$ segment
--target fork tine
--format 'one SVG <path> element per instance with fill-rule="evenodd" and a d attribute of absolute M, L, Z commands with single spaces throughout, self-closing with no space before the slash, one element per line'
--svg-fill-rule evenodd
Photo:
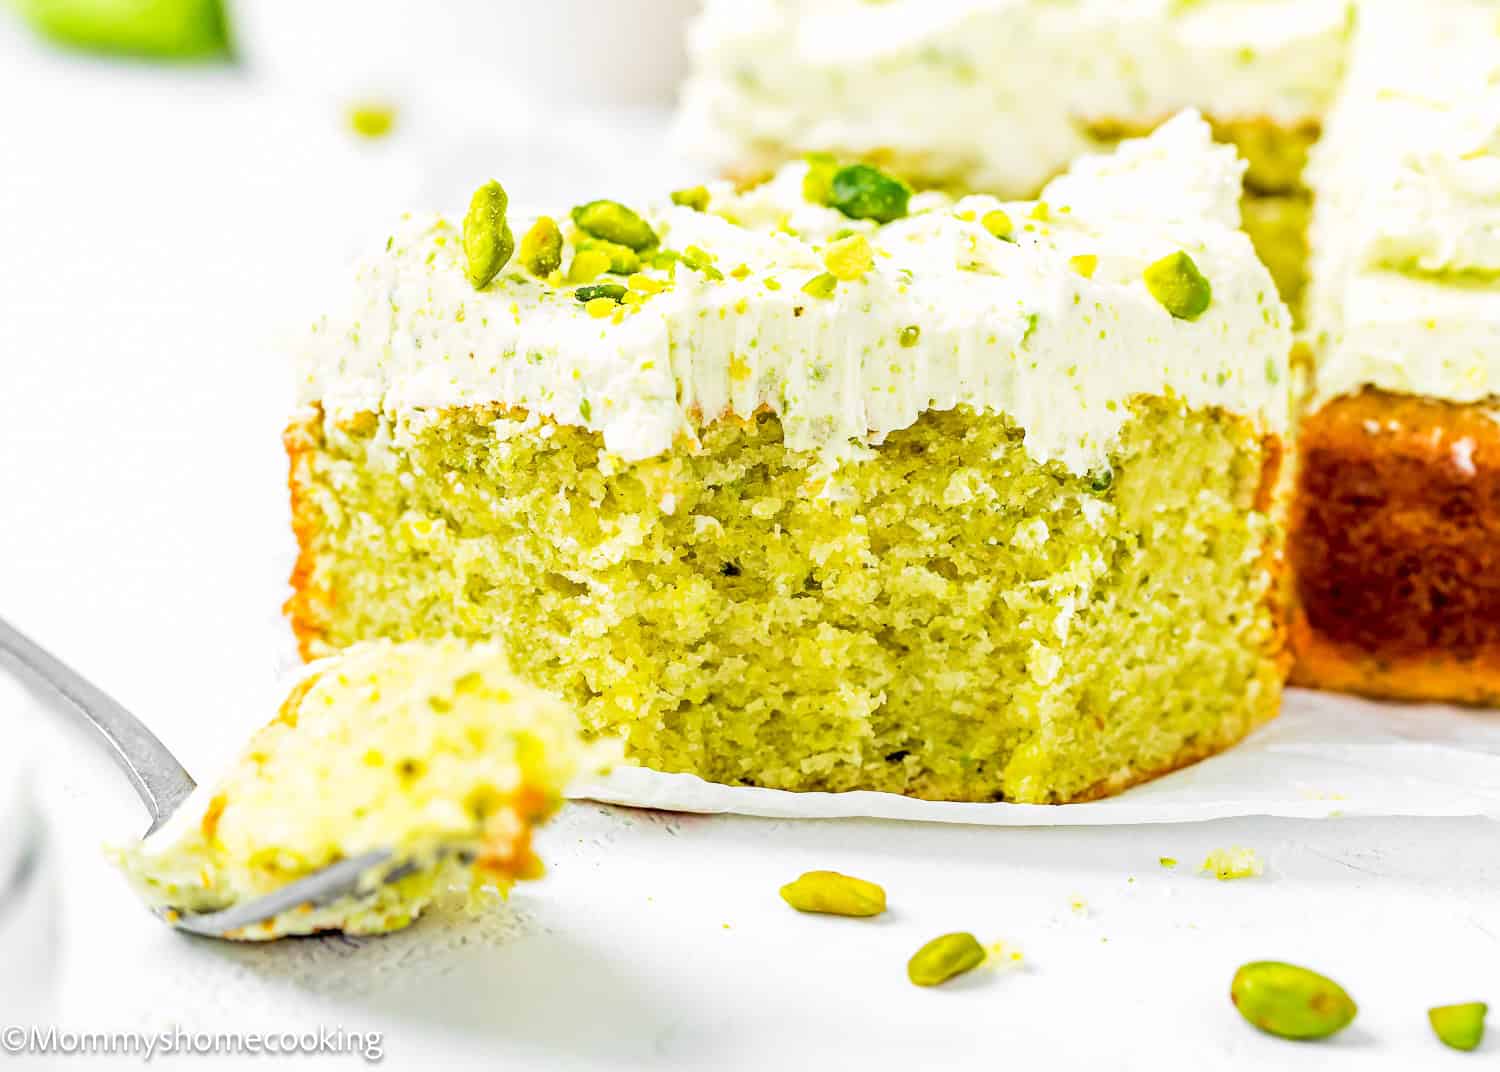
<path fill-rule="evenodd" d="M 362 890 L 360 879 L 389 861 L 393 854 L 387 850 L 376 850 L 331 865 L 269 894 L 230 908 L 211 913 L 184 913 L 171 909 L 158 909 L 158 916 L 177 929 L 204 937 L 225 938 L 306 904 L 321 906 L 351 895 L 368 894 L 379 886 L 411 872 L 403 866 L 396 868 L 371 887 Z"/>

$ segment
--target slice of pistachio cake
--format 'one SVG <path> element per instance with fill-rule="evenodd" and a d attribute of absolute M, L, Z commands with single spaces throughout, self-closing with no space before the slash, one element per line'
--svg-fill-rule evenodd
<path fill-rule="evenodd" d="M 1500 387 L 1500 6 L 1485 0 L 1435 0 L 1423 4 L 1367 3 L 1355 42 L 1350 74 L 1310 170 L 1317 194 L 1308 324 L 1317 358 L 1316 391 L 1302 428 L 1303 465 L 1295 507 L 1293 550 L 1299 598 L 1294 630 L 1300 682 L 1385 696 L 1500 704 Z"/>
<path fill-rule="evenodd" d="M 387 849 L 391 858 L 369 882 L 369 895 L 299 908 L 232 936 L 253 941 L 328 930 L 370 935 L 408 926 L 443 890 L 456 887 L 507 889 L 516 879 L 537 878 L 541 866 L 531 849 L 531 831 L 558 807 L 566 781 L 598 750 L 580 740 L 576 716 L 554 698 L 513 678 L 498 645 L 446 641 L 397 644 L 377 640 L 312 666 L 270 724 L 255 734 L 224 778 L 193 795 L 161 830 L 146 840 L 112 852 L 132 883 L 151 906 L 184 912 L 214 912 L 260 897 L 332 864 Z"/>
<path fill-rule="evenodd" d="M 375 637 L 502 637 L 523 674 L 577 706 L 590 732 L 623 737 L 629 758 L 723 782 L 805 790 L 879 789 L 937 799 L 1060 802 L 1103 796 L 1226 747 L 1277 711 L 1283 671 L 1278 490 L 1289 417 L 1289 315 L 1236 222 L 1243 163 L 1191 114 L 1107 156 L 1084 159 L 1033 203 L 918 193 L 865 164 L 796 163 L 746 192 L 720 183 L 635 207 L 599 200 L 550 216 L 509 219 L 498 184 L 480 189 L 464 222 L 412 216 L 358 272 L 354 307 L 315 325 L 299 363 L 303 409 L 286 433 L 299 557 L 289 615 L 309 656 Z"/>

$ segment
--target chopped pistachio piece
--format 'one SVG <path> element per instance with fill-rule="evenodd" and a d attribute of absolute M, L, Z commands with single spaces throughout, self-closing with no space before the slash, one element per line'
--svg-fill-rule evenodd
<path fill-rule="evenodd" d="M 1186 252 L 1178 251 L 1155 262 L 1145 270 L 1144 278 L 1149 291 L 1174 318 L 1192 321 L 1202 315 L 1211 305 L 1212 290 L 1209 281 L 1201 273 L 1192 259 Z"/>
<path fill-rule="evenodd" d="M 921 329 L 919 325 L 908 325 L 901 330 L 899 334 L 898 339 L 900 346 L 904 348 L 910 348 L 916 345 L 920 339 L 921 335 Z"/>
<path fill-rule="evenodd" d="M 585 305 L 585 309 L 589 316 L 597 319 L 601 319 L 612 315 L 619 306 L 619 302 L 614 298 L 603 296 L 591 299 Z"/>
<path fill-rule="evenodd" d="M 874 254 L 868 240 L 861 234 L 856 234 L 832 243 L 825 252 L 824 260 L 829 272 L 841 281 L 854 281 L 860 279 L 874 267 Z"/>
<path fill-rule="evenodd" d="M 912 956 L 908 964 L 908 978 L 917 986 L 936 986 L 977 967 L 986 960 L 986 951 L 972 933 L 960 932 L 941 936 L 927 943 Z"/>
<path fill-rule="evenodd" d="M 840 169 L 833 175 L 828 194 L 828 204 L 851 219 L 870 219 L 884 224 L 906 216 L 912 191 L 906 184 L 869 165 L 855 164 Z"/>
<path fill-rule="evenodd" d="M 1466 1052 L 1475 1050 L 1483 1040 L 1487 1005 L 1481 1001 L 1430 1008 L 1428 1014 L 1430 1023 L 1434 1032 L 1441 1042 L 1451 1048 Z"/>
<path fill-rule="evenodd" d="M 610 265 L 608 271 L 615 274 L 628 275 L 638 270 L 641 265 L 640 255 L 628 246 L 602 239 L 585 237 L 576 243 L 579 250 L 596 250 L 606 255 L 609 259 Z"/>
<path fill-rule="evenodd" d="M 350 106 L 347 113 L 350 126 L 355 134 L 368 139 L 379 139 L 389 134 L 394 129 L 397 113 L 394 106 L 377 102 L 359 102 Z"/>
<path fill-rule="evenodd" d="M 996 209 L 985 214 L 981 221 L 982 226 L 995 237 L 1009 240 L 1013 234 L 1014 226 L 1010 216 L 1002 210 Z"/>
<path fill-rule="evenodd" d="M 1070 266 L 1076 273 L 1085 278 L 1092 278 L 1098 266 L 1098 256 L 1090 254 L 1073 256 L 1070 260 Z"/>
<path fill-rule="evenodd" d="M 1249 848 L 1238 847 L 1230 849 L 1220 849 L 1212 852 L 1206 857 L 1201 870 L 1212 874 L 1216 879 L 1222 881 L 1260 876 L 1264 871 L 1263 863 L 1255 852 Z"/>
<path fill-rule="evenodd" d="M 611 261 L 609 255 L 597 249 L 584 249 L 576 252 L 568 272 L 568 282 L 573 283 L 589 283 L 611 269 Z"/>
<path fill-rule="evenodd" d="M 826 272 L 813 277 L 802 287 L 802 291 L 811 296 L 822 299 L 831 298 L 836 291 L 838 280 L 832 273 Z"/>
<path fill-rule="evenodd" d="M 714 264 L 715 256 L 696 246 L 689 246 L 682 254 L 681 261 L 690 268 L 703 274 L 708 278 L 716 281 L 724 279 L 724 275 Z"/>
<path fill-rule="evenodd" d="M 579 302 L 588 304 L 602 297 L 616 303 L 626 295 L 626 287 L 618 284 L 604 283 L 581 286 L 575 291 L 575 297 Z"/>
<path fill-rule="evenodd" d="M 545 277 L 558 270 L 562 263 L 563 238 L 556 222 L 550 217 L 543 216 L 537 219 L 521 240 L 519 254 L 521 265 L 534 276 Z"/>
<path fill-rule="evenodd" d="M 802 190 L 805 200 L 815 204 L 826 205 L 830 203 L 831 189 L 833 178 L 839 167 L 837 160 L 831 153 L 810 153 L 804 158 L 809 168 L 803 180 Z"/>
<path fill-rule="evenodd" d="M 658 243 L 657 236 L 649 224 L 633 210 L 618 202 L 607 200 L 597 200 L 574 208 L 571 216 L 580 230 L 593 237 L 628 247 L 637 252 L 651 248 Z"/>
<path fill-rule="evenodd" d="M 667 284 L 648 275 L 641 273 L 636 273 L 629 276 L 627 283 L 630 291 L 641 294 L 656 294 L 667 288 Z"/>
<path fill-rule="evenodd" d="M 706 187 L 702 185 L 676 191 L 671 194 L 671 199 L 674 204 L 690 208 L 696 211 L 706 211 L 710 202 L 710 193 Z"/>
<path fill-rule="evenodd" d="M 494 279 L 509 261 L 514 251 L 514 239 L 506 217 L 508 198 L 501 184 L 492 180 L 475 190 L 463 222 L 462 244 L 466 259 L 466 275 L 475 289 L 482 289 Z"/>

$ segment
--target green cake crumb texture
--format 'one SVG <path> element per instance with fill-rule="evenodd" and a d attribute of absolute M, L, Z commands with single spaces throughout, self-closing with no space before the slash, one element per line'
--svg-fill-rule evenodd
<path fill-rule="evenodd" d="M 1262 459 L 1259 439 L 1243 420 L 1160 401 L 1137 404 L 1105 480 L 1032 460 L 1013 421 L 964 409 L 928 413 L 862 460 L 820 476 L 811 457 L 786 451 L 775 416 L 705 427 L 700 447 L 629 465 L 603 453 L 598 435 L 575 427 L 529 426 L 490 407 L 451 411 L 417 430 L 394 429 L 384 417 L 317 425 L 293 472 L 304 521 L 304 587 L 316 597 L 300 622 L 324 649 L 375 637 L 500 636 L 520 671 L 577 705 L 590 731 L 624 736 L 627 755 L 657 769 L 694 772 L 717 781 L 802 790 L 878 789 L 942 799 L 1056 801 L 1094 795 L 1232 743 L 1277 708 L 1280 675 L 1264 559 L 1280 537 L 1254 506 Z"/>

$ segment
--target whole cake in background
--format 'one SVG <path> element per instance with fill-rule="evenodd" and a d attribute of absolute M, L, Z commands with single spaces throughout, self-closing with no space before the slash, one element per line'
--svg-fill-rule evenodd
<path fill-rule="evenodd" d="M 918 193 L 876 168 L 818 156 L 745 191 L 720 182 L 635 206 L 605 200 L 512 219 L 498 183 L 480 188 L 462 225 L 439 216 L 408 217 L 357 270 L 352 305 L 315 325 L 299 360 L 302 409 L 286 432 L 300 556 L 289 613 L 309 656 L 379 637 L 497 637 L 521 674 L 578 707 L 588 732 L 621 738 L 636 763 L 724 782 L 798 790 L 879 789 L 937 799 L 1058 802 L 1097 798 L 1226 748 L 1276 713 L 1285 670 L 1279 513 L 1290 412 L 1290 315 L 1237 222 L 1244 163 L 1188 114 L 1109 155 L 1083 159 L 1032 202 Z"/>
<path fill-rule="evenodd" d="M 1492 0 L 985 0 L 952 5 L 906 0 L 710 0 L 692 36 L 693 69 L 678 126 L 680 144 L 729 174 L 748 174 L 808 151 L 832 148 L 890 163 L 919 182 L 1012 194 L 1028 191 L 1079 153 L 1118 133 L 1146 129 L 1177 107 L 1200 107 L 1249 162 L 1242 223 L 1307 329 L 1295 363 L 1311 408 L 1301 435 L 1302 476 L 1291 546 L 1300 604 L 1293 631 L 1298 683 L 1397 697 L 1500 703 L 1500 588 L 1492 548 L 1500 531 L 1500 443 L 1494 416 L 1500 348 L 1500 10 Z"/>
<path fill-rule="evenodd" d="M 1185 107 L 1203 111 L 1220 139 L 1236 145 L 1248 161 L 1243 224 L 1290 302 L 1301 291 L 1308 203 L 1301 170 L 1339 83 L 1354 5 L 1348 0 L 978 0 L 959 4 L 912 0 L 709 0 L 690 37 L 692 73 L 685 87 L 676 137 L 682 148 L 728 174 L 753 176 L 809 151 L 830 151 L 880 162 L 919 184 L 1029 198 L 1076 158 L 1125 136 L 1142 134 Z"/>
<path fill-rule="evenodd" d="M 1309 171 L 1317 195 L 1307 324 L 1318 363 L 1316 391 L 1302 425 L 1302 471 L 1292 538 L 1300 607 L 1296 623 L 1299 682 L 1397 697 L 1500 703 L 1500 387 L 1500 3 L 1367 4 L 1356 36 L 1349 75 Z"/>

